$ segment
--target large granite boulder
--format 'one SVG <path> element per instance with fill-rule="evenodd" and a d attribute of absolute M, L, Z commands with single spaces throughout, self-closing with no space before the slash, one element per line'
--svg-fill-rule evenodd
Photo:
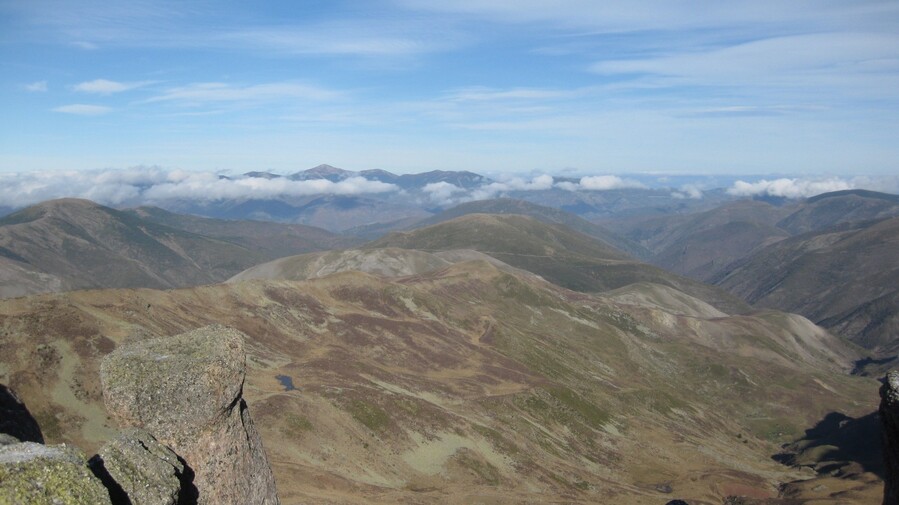
<path fill-rule="evenodd" d="M 184 502 L 188 502 L 195 493 L 192 481 L 193 476 L 186 473 L 184 465 L 173 451 L 160 443 L 151 435 L 143 430 L 131 428 L 124 431 L 120 436 L 104 445 L 96 456 L 90 459 L 89 466 L 109 490 L 113 502 L 134 505 L 177 505 L 182 497 Z"/>
<path fill-rule="evenodd" d="M 899 505 L 899 371 L 889 371 L 880 390 L 881 401 L 879 409 L 879 416 L 881 421 L 885 470 L 884 481 L 884 505 Z"/>
<path fill-rule="evenodd" d="M 0 446 L 0 504 L 56 505 L 60 504 L 75 505 L 96 505 L 111 504 L 109 493 L 100 480 L 96 478 L 88 467 L 84 455 L 78 450 L 64 445 L 56 446 L 48 446 L 31 442 Z"/>
<path fill-rule="evenodd" d="M 242 396 L 245 367 L 244 335 L 237 330 L 216 325 L 171 337 L 146 340 L 122 346 L 104 358 L 100 368 L 104 399 L 108 413 L 123 426 L 143 428 L 153 434 L 182 458 L 188 472 L 193 471 L 198 504 L 240 503 L 245 504 L 279 504 L 274 480 L 259 437 Z"/>

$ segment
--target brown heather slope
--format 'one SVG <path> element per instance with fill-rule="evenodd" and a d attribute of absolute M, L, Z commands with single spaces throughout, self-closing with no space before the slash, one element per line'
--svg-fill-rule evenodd
<path fill-rule="evenodd" d="M 446 267 L 454 263 L 477 260 L 488 261 L 502 270 L 518 272 L 523 275 L 532 275 L 504 263 L 488 255 L 469 249 L 445 251 L 430 253 L 410 249 L 386 248 L 384 249 L 351 249 L 340 251 L 330 251 L 285 257 L 254 266 L 234 276 L 227 281 L 231 283 L 257 279 L 278 280 L 304 280 L 323 277 L 331 274 L 348 271 L 357 271 L 385 277 L 393 277 L 415 275 Z"/>
<path fill-rule="evenodd" d="M 896 336 L 899 329 L 899 217 L 872 222 L 851 224 L 832 229 L 800 235 L 777 243 L 761 250 L 718 279 L 716 284 L 758 306 L 774 308 L 798 313 L 869 349 L 884 352 L 894 352 L 899 344 Z"/>
<path fill-rule="evenodd" d="M 591 237 L 631 256 L 642 260 L 650 256 L 651 252 L 644 247 L 605 228 L 564 210 L 540 205 L 522 200 L 507 198 L 497 198 L 464 203 L 446 210 L 436 215 L 418 222 L 406 229 L 416 229 L 440 223 L 463 216 L 473 214 L 514 214 L 527 216 L 547 224 L 558 224 Z"/>
<path fill-rule="evenodd" d="M 216 219 L 190 215 L 173 213 L 157 207 L 140 207 L 135 209 L 128 209 L 123 211 L 142 219 L 174 228 L 239 245 L 248 249 L 262 253 L 266 258 L 271 259 L 305 253 L 349 247 L 359 244 L 362 240 L 336 234 L 321 228 L 299 224 L 290 224 L 261 221 Z"/>
<path fill-rule="evenodd" d="M 471 249 L 482 252 L 510 265 L 536 274 L 562 287 L 584 292 L 602 292 L 638 282 L 648 282 L 670 286 L 707 302 L 728 313 L 739 313 L 751 310 L 748 304 L 725 291 L 635 260 L 604 242 L 561 225 L 545 223 L 523 215 L 505 214 L 471 214 L 413 231 L 393 233 L 367 244 L 366 248 L 397 247 L 431 252 L 458 249 Z"/>
<path fill-rule="evenodd" d="M 45 202 L 0 218 L 0 297 L 20 296 L 33 293 L 88 288 L 127 287 L 171 288 L 220 282 L 250 266 L 280 255 L 320 249 L 344 243 L 342 239 L 323 230 L 296 228 L 266 223 L 228 222 L 153 212 L 154 219 L 146 219 L 150 211 L 118 211 L 86 200 L 63 199 Z M 277 232 L 273 227 L 281 227 L 282 236 L 265 241 L 257 234 Z M 156 220 L 214 234 L 210 236 L 161 223 Z M 300 236 L 308 231 L 311 238 L 305 240 Z"/>
<path fill-rule="evenodd" d="M 90 451 L 113 434 L 101 405 L 97 369 L 100 358 L 124 341 L 175 334 L 212 323 L 228 324 L 248 334 L 249 370 L 244 392 L 271 461 L 283 503 L 361 504 L 366 503 L 594 503 L 659 504 L 679 496 L 694 505 L 720 504 L 724 495 L 774 496 L 780 483 L 813 476 L 775 463 L 770 456 L 833 411 L 857 417 L 872 411 L 877 403 L 877 381 L 844 374 L 859 356 L 852 348 L 798 316 L 773 312 L 727 318 L 702 302 L 663 286 L 637 285 L 603 297 L 565 290 L 536 278 L 504 271 L 486 261 L 459 263 L 421 275 L 388 279 L 350 271 L 310 281 L 255 281 L 168 291 L 142 290 L 77 291 L 0 301 L 0 381 L 16 390 L 42 424 L 48 442 L 71 441 Z M 813 503 L 870 503 L 880 488 L 872 469 L 853 464 L 845 468 L 855 478 L 821 480 L 805 487 L 829 499 Z M 838 456 L 840 447 L 818 448 L 818 460 Z"/>

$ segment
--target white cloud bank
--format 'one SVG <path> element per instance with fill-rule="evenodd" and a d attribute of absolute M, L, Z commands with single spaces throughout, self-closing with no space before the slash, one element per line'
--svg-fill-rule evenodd
<path fill-rule="evenodd" d="M 635 180 L 622 178 L 614 175 L 599 175 L 597 176 L 586 176 L 581 178 L 578 183 L 566 181 L 557 183 L 554 185 L 559 188 L 571 191 L 577 191 L 581 190 L 592 191 L 605 191 L 619 189 L 646 189 L 645 185 Z"/>
<path fill-rule="evenodd" d="M 456 196 L 467 191 L 463 188 L 444 181 L 433 183 L 429 183 L 421 189 L 426 194 L 429 201 L 437 205 L 445 206 L 456 202 Z"/>
<path fill-rule="evenodd" d="M 685 184 L 677 191 L 672 191 L 671 196 L 675 198 L 682 199 L 700 199 L 703 197 L 703 193 L 701 189 L 697 186 L 693 184 Z"/>
<path fill-rule="evenodd" d="M 85 198 L 106 205 L 130 205 L 151 204 L 178 199 L 206 202 L 222 199 L 261 199 L 322 194 L 351 195 L 382 193 L 398 191 L 398 186 L 355 176 L 338 182 L 323 180 L 294 181 L 284 178 L 273 179 L 251 178 L 225 179 L 214 173 L 164 169 L 152 167 L 137 167 L 132 169 L 88 171 L 0 173 L 0 202 L 7 206 L 18 208 L 53 199 L 67 197 Z"/>
<path fill-rule="evenodd" d="M 852 189 L 857 188 L 856 183 L 839 178 L 833 177 L 831 178 L 814 180 L 795 178 L 781 178 L 773 180 L 762 179 L 756 182 L 737 181 L 726 192 L 732 195 L 745 197 L 752 196 L 766 196 L 781 197 L 793 199 L 806 198 L 829 192 Z"/>

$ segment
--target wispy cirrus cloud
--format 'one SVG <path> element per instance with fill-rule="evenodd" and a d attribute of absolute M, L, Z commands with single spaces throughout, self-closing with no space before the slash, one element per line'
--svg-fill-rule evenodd
<path fill-rule="evenodd" d="M 226 29 L 214 35 L 209 43 L 241 49 L 256 49 L 278 54 L 320 56 L 397 57 L 404 57 L 448 50 L 465 44 L 468 39 L 459 32 L 440 24 L 418 19 L 402 21 L 390 20 L 348 19 L 314 24 L 298 24 L 287 26 L 262 25 L 250 28 Z"/>
<path fill-rule="evenodd" d="M 41 81 L 38 81 L 31 83 L 26 84 L 22 86 L 24 90 L 34 93 L 43 92 L 48 92 L 48 82 L 45 80 Z"/>
<path fill-rule="evenodd" d="M 69 114 L 85 116 L 97 116 L 106 114 L 112 111 L 111 107 L 87 104 L 71 104 L 54 108 L 51 111 Z"/>
<path fill-rule="evenodd" d="M 196 83 L 185 86 L 169 88 L 161 93 L 146 100 L 147 103 L 158 102 L 167 102 L 194 105 L 207 103 L 238 102 L 267 102 L 285 100 L 324 101 L 333 100 L 343 97 L 345 93 L 313 85 L 287 82 L 268 83 L 242 86 L 218 82 L 208 82 L 206 83 Z"/>
<path fill-rule="evenodd" d="M 88 81 L 77 84 L 73 87 L 74 91 L 89 93 L 100 94 L 104 95 L 118 93 L 134 89 L 140 88 L 152 83 L 152 81 L 126 82 L 120 82 L 103 79 L 97 79 L 92 81 Z"/>
<path fill-rule="evenodd" d="M 657 84 L 674 86 L 689 85 L 753 87 L 780 87 L 806 90 L 809 86 L 839 88 L 844 92 L 858 91 L 863 94 L 874 92 L 895 96 L 899 93 L 899 34 L 844 33 L 807 34 L 772 37 L 741 43 L 659 56 L 653 55 L 632 59 L 614 59 L 599 61 L 590 67 L 598 74 L 655 76 Z"/>
<path fill-rule="evenodd" d="M 564 89 L 530 88 L 518 88 L 502 89 L 483 87 L 473 87 L 451 91 L 445 99 L 452 102 L 478 102 L 485 101 L 490 102 L 511 100 L 534 101 L 565 99 L 570 99 L 584 94 L 586 90 Z"/>

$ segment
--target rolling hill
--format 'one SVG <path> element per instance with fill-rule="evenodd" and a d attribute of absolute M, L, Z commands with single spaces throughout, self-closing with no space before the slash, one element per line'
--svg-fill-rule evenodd
<path fill-rule="evenodd" d="M 268 258 L 277 258 L 302 253 L 344 248 L 359 244 L 361 240 L 336 234 L 320 228 L 305 225 L 276 223 L 265 221 L 230 220 L 206 218 L 197 216 L 173 213 L 157 207 L 141 207 L 134 209 L 127 209 L 123 211 L 144 220 L 236 244 L 261 253 Z"/>
<path fill-rule="evenodd" d="M 643 284 L 599 296 L 571 291 L 479 261 L 469 261 L 411 276 L 388 278 L 350 271 L 301 282 L 259 280 L 176 290 L 98 290 L 0 300 L 0 381 L 16 390 L 43 427 L 48 443 L 71 442 L 89 451 L 115 434 L 103 409 L 97 374 L 99 359 L 124 341 L 175 334 L 211 323 L 228 324 L 248 334 L 249 369 L 244 394 L 271 461 L 283 503 L 479 503 L 663 503 L 675 497 L 699 504 L 721 503 L 728 494 L 764 498 L 797 489 L 849 504 L 871 503 L 880 491 L 877 469 L 818 450 L 828 469 L 810 483 L 794 484 L 815 474 L 779 464 L 770 457 L 834 412 L 859 418 L 876 408 L 878 382 L 845 374 L 859 357 L 857 350 L 798 316 L 771 311 L 741 316 L 724 316 L 702 302 L 663 286 Z"/>
<path fill-rule="evenodd" d="M 418 222 L 408 228 L 413 229 L 429 226 L 470 214 L 517 214 L 527 216 L 547 224 L 559 224 L 571 229 L 599 240 L 638 259 L 644 259 L 651 254 L 648 249 L 605 228 L 566 211 L 521 200 L 506 198 L 498 198 L 464 203 L 446 210 L 436 215 Z"/>
<path fill-rule="evenodd" d="M 716 284 L 760 307 L 769 307 L 798 313 L 874 351 L 894 352 L 899 346 L 896 336 L 899 323 L 899 218 L 889 218 L 873 222 L 846 224 L 828 230 L 807 233 L 784 240 L 758 251 L 717 280 Z"/>
<path fill-rule="evenodd" d="M 637 261 L 605 243 L 557 224 L 549 224 L 521 215 L 470 214 L 449 221 L 407 232 L 394 233 L 369 243 L 366 248 L 396 247 L 431 252 L 459 249 L 473 249 L 489 255 L 515 267 L 540 275 L 549 281 L 570 289 L 587 292 L 607 291 L 638 282 L 651 282 L 670 286 L 706 301 L 728 313 L 748 312 L 749 306 L 724 291 Z"/>
<path fill-rule="evenodd" d="M 394 277 L 421 274 L 457 263 L 476 260 L 489 262 L 501 269 L 527 274 L 488 255 L 472 250 L 454 250 L 432 253 L 408 249 L 386 248 L 384 249 L 354 249 L 313 253 L 281 258 L 249 268 L 231 278 L 226 282 L 237 282 L 256 279 L 283 280 L 304 280 L 323 277 L 335 273 L 350 271 L 357 271 L 385 277 Z"/>
<path fill-rule="evenodd" d="M 319 249 L 347 242 L 323 230 L 282 227 L 278 225 L 214 221 L 176 215 L 155 209 L 121 211 L 102 206 L 86 200 L 64 199 L 45 202 L 0 218 L 0 296 L 19 296 L 40 292 L 109 287 L 136 287 L 169 288 L 220 282 L 250 266 L 280 255 Z M 282 231 L 283 236 L 264 241 L 262 235 Z M 215 233 L 213 237 L 186 230 L 182 227 Z M 308 231 L 309 239 L 303 239 Z"/>
<path fill-rule="evenodd" d="M 899 216 L 899 195 L 889 194 L 864 190 L 848 190 L 822 194 L 808 199 L 794 212 L 779 222 L 778 226 L 794 235 L 831 228 L 835 226 L 847 223 L 870 221 Z"/>

